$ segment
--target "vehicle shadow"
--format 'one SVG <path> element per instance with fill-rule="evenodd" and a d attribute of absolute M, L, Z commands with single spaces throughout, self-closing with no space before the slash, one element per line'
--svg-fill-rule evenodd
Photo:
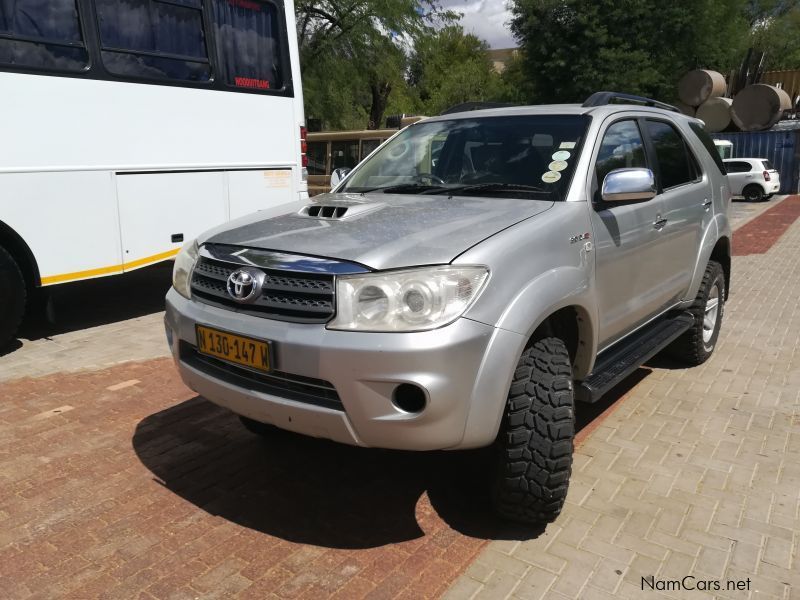
<path fill-rule="evenodd" d="M 244 430 L 236 416 L 199 396 L 146 418 L 138 424 L 131 443 L 138 457 L 165 487 L 203 510 L 248 528 L 293 542 L 343 549 L 369 548 L 420 538 L 434 517 L 430 508 L 451 528 L 473 538 L 521 540 L 534 539 L 544 532 L 544 527 L 528 527 L 494 518 L 490 504 L 488 475 L 494 456 L 491 448 L 456 452 L 407 452 L 357 448 L 277 430 L 263 438 Z M 578 410 L 578 427 L 590 427 L 597 415 L 604 414 L 650 371 L 641 368 L 598 403 Z M 426 492 L 431 505 L 419 501 Z"/>
<path fill-rule="evenodd" d="M 47 288 L 52 297 L 50 316 L 42 309 L 33 309 L 25 319 L 16 337 L 30 340 L 40 339 L 56 335 L 122 321 L 158 312 L 164 311 L 164 298 L 171 284 L 172 262 L 167 261 L 125 274 L 58 285 Z M 13 351 L 15 344 L 5 349 L 6 353 Z"/>

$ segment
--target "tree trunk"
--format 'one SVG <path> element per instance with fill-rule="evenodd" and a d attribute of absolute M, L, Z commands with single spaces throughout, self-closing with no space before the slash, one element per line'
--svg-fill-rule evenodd
<path fill-rule="evenodd" d="M 368 129 L 379 129 L 383 120 L 384 114 L 392 88 L 391 82 L 383 82 L 381 83 L 374 83 L 370 84 L 372 99 L 370 110 Z"/>

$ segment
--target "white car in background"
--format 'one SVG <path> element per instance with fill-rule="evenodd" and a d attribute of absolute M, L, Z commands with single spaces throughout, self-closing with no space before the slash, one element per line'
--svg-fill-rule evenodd
<path fill-rule="evenodd" d="M 723 161 L 728 174 L 728 178 L 731 189 L 731 193 L 735 196 L 742 196 L 749 201 L 759 201 L 767 199 L 780 190 L 780 178 L 779 173 L 772 165 L 769 160 L 762 158 L 736 158 Z"/>

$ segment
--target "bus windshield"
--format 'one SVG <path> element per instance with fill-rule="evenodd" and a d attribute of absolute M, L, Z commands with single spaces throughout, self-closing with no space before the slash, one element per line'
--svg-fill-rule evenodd
<path fill-rule="evenodd" d="M 423 122 L 413 125 L 388 142 L 351 174 L 339 192 L 456 193 L 467 188 L 487 190 L 486 196 L 495 195 L 495 190 L 502 189 L 507 193 L 543 194 L 552 199 L 563 199 L 573 172 L 579 149 L 589 121 L 589 117 L 578 115 L 521 115 L 504 117 L 481 117 Z"/>

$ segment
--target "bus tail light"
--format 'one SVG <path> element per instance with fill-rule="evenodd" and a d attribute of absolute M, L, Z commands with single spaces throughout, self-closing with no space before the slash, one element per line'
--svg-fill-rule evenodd
<path fill-rule="evenodd" d="M 763 176 L 765 181 L 769 182 L 771 178 L 769 172 L 765 170 L 764 172 L 763 170 Z"/>
<path fill-rule="evenodd" d="M 300 129 L 301 155 L 301 165 L 304 169 L 308 167 L 307 144 L 307 130 L 305 126 L 301 126 Z"/>

